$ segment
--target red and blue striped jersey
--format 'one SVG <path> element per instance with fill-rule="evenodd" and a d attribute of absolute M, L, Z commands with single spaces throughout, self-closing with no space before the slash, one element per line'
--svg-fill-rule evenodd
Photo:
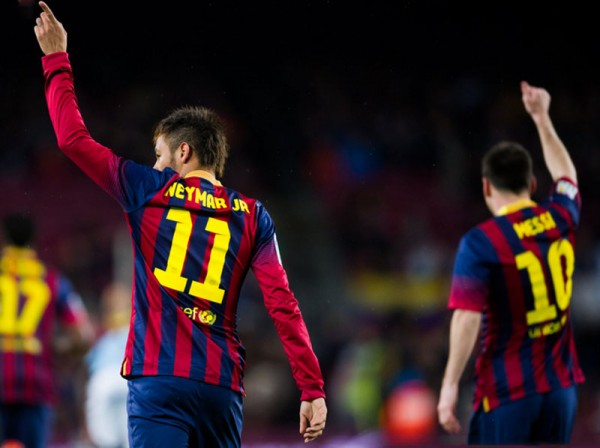
<path fill-rule="evenodd" d="M 121 373 L 126 378 L 141 375 L 172 375 L 194 379 L 244 392 L 245 349 L 238 335 L 236 319 L 240 291 L 248 271 L 252 269 L 264 295 L 264 302 L 282 342 L 303 401 L 324 396 L 322 375 L 297 301 L 289 286 L 286 272 L 281 264 L 273 220 L 262 203 L 213 181 L 202 171 L 194 171 L 182 178 L 170 168 L 161 171 L 121 158 L 92 139 L 81 117 L 74 91 L 71 67 L 66 53 L 54 53 L 43 58 L 48 107 L 61 150 L 95 182 L 116 200 L 124 211 L 131 235 L 134 254 L 134 278 L 130 329 Z"/>
<path fill-rule="evenodd" d="M 574 234 L 579 222 L 581 200 L 577 185 L 565 177 L 554 183 L 550 197 L 539 204 L 529 200 L 520 201 L 504 208 L 494 217 L 473 228 L 461 238 L 455 261 L 449 303 L 450 309 L 465 309 L 482 313 L 482 328 L 475 370 L 476 384 L 474 396 L 474 408 L 481 404 L 486 411 L 511 401 L 583 382 L 584 377 L 578 362 L 570 315 L 570 309 L 575 263 Z"/>
<path fill-rule="evenodd" d="M 56 270 L 44 264 L 31 249 L 8 246 L 4 249 L 0 261 L 0 402 L 15 404 L 54 404 L 57 398 L 54 371 L 53 343 L 57 324 L 74 325 L 87 319 L 87 314 L 80 296 L 74 290 L 70 281 Z"/>

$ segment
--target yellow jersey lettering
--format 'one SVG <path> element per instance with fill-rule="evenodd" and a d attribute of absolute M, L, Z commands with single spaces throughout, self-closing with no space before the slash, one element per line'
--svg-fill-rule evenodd
<path fill-rule="evenodd" d="M 530 237 L 551 229 L 556 228 L 556 224 L 549 211 L 542 214 L 542 215 L 533 217 L 523 221 L 513 224 L 513 228 L 519 238 L 522 239 L 526 237 Z"/>
<path fill-rule="evenodd" d="M 556 228 L 556 224 L 550 212 L 547 212 L 540 215 L 540 219 L 545 229 L 547 230 L 551 229 Z"/>
<path fill-rule="evenodd" d="M 542 325 L 533 326 L 528 329 L 528 334 L 531 339 L 538 338 L 544 336 L 551 335 L 558 332 L 566 325 L 567 321 L 567 316 L 563 315 L 560 319 L 545 323 Z"/>
<path fill-rule="evenodd" d="M 249 208 L 246 202 L 241 199 L 235 198 L 233 201 L 232 211 L 241 211 L 248 214 L 250 213 Z"/>
<path fill-rule="evenodd" d="M 174 182 L 165 192 L 165 196 L 173 197 L 175 194 L 176 186 L 179 184 L 175 183 Z"/>
<path fill-rule="evenodd" d="M 197 187 L 189 186 L 184 188 L 187 194 L 187 201 L 192 202 L 193 200 L 193 193 L 198 189 Z"/>
<path fill-rule="evenodd" d="M 205 191 L 201 191 L 197 202 L 202 204 L 202 206 L 206 206 L 206 202 L 207 192 Z"/>
<path fill-rule="evenodd" d="M 206 205 L 204 205 L 208 208 L 214 209 L 215 207 L 214 196 L 211 194 L 207 194 L 206 201 Z"/>
<path fill-rule="evenodd" d="M 185 190 L 183 185 L 178 183 L 176 184 L 175 193 L 175 197 L 179 199 L 185 199 L 184 190 Z"/>
<path fill-rule="evenodd" d="M 250 213 L 249 210 L 248 206 L 246 202 L 242 200 L 240 200 L 240 208 L 243 212 L 248 214 Z"/>
<path fill-rule="evenodd" d="M 20 337 L 22 336 L 4 336 L 0 338 L 0 346 L 2 351 L 14 353 L 26 353 L 36 355 L 42 352 L 42 346 L 40 340 L 34 336 Z"/>
<path fill-rule="evenodd" d="M 225 200 L 222 198 L 216 197 L 215 200 L 215 207 L 219 209 L 228 207 L 226 205 L 226 204 Z"/>

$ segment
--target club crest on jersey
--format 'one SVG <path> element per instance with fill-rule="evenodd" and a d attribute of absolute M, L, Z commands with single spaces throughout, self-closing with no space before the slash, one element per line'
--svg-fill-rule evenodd
<path fill-rule="evenodd" d="M 213 325 L 216 320 L 216 314 L 210 310 L 202 310 L 197 307 L 181 307 L 181 309 L 191 320 L 205 324 L 209 325 Z"/>

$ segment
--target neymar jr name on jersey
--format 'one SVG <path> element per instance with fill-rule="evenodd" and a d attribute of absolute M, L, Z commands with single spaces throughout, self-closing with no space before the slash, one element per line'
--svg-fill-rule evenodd
<path fill-rule="evenodd" d="M 228 208 L 226 200 L 221 197 L 216 197 L 211 193 L 194 186 L 185 186 L 178 182 L 174 182 L 165 192 L 165 196 L 170 197 L 174 197 L 198 204 L 201 204 L 204 208 L 219 209 L 226 209 Z M 243 200 L 238 198 L 233 198 L 231 211 L 241 211 L 248 214 L 250 213 L 247 203 Z"/>

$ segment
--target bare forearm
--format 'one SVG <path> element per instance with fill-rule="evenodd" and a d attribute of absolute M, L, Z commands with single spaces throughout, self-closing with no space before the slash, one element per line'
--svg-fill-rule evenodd
<path fill-rule="evenodd" d="M 455 310 L 452 318 L 450 330 L 449 354 L 443 381 L 446 384 L 458 384 L 473 350 L 476 339 L 479 331 L 481 319 L 481 314 L 477 312 L 462 310 Z"/>
<path fill-rule="evenodd" d="M 545 115 L 534 119 L 542 147 L 545 163 L 554 181 L 562 177 L 567 177 L 577 183 L 576 170 L 571 158 L 565 146 L 557 133 L 549 116 Z"/>

